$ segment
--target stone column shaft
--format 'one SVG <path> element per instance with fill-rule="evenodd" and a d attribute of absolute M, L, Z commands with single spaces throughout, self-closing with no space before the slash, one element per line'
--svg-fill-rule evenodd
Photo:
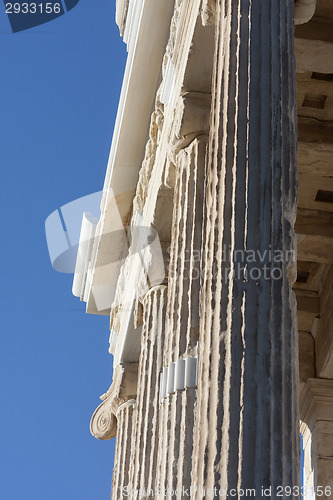
<path fill-rule="evenodd" d="M 300 398 L 301 431 L 303 436 L 303 443 L 305 454 L 305 458 L 304 462 L 305 468 L 304 486 L 311 492 L 317 493 L 317 498 L 331 499 L 333 494 L 333 398 L 333 380 L 316 378 L 318 379 L 308 379 L 306 383 L 302 384 Z"/>
<path fill-rule="evenodd" d="M 116 447 L 115 451 L 111 498 L 116 499 L 121 498 L 124 493 L 124 488 L 129 486 L 129 473 L 131 449 L 133 445 L 132 436 L 133 420 L 135 413 L 137 385 L 138 363 L 121 363 L 114 367 L 113 380 L 109 389 L 101 398 L 103 402 L 99 406 L 95 411 L 91 419 L 90 428 L 92 435 L 98 439 L 107 440 L 116 437 Z"/>
<path fill-rule="evenodd" d="M 161 438 L 159 426 L 160 414 L 159 387 L 160 375 L 162 371 L 163 349 L 165 333 L 165 307 L 167 290 L 166 286 L 156 286 L 149 291 L 143 300 L 143 323 L 141 337 L 141 350 L 138 373 L 138 383 L 137 404 L 132 436 L 132 441 L 136 444 L 132 449 L 130 471 L 130 489 L 150 490 L 155 491 L 155 481 L 157 473 L 157 459 L 158 449 L 161 445 Z M 146 497 L 153 498 L 153 494 Z"/>
<path fill-rule="evenodd" d="M 291 287 L 295 275 L 294 230 L 297 197 L 296 168 L 296 136 L 295 79 L 293 39 L 294 22 L 293 18 L 294 2 L 290 0 L 216 0 L 216 39 L 211 122 L 206 182 L 202 259 L 204 276 L 201 292 L 201 315 L 199 349 L 198 403 L 193 456 L 192 485 L 206 487 L 256 489 L 256 498 L 262 498 L 261 487 L 272 487 L 272 499 L 276 494 L 275 488 L 280 485 L 294 486 L 299 484 L 298 371 L 298 348 L 295 299 Z"/>
<path fill-rule="evenodd" d="M 133 423 L 133 416 L 135 405 L 135 400 L 131 400 L 119 406 L 117 413 L 117 425 L 118 431 L 116 439 L 116 445 L 114 463 L 115 464 L 113 473 L 112 486 L 111 500 L 117 500 L 125 495 L 126 490 L 129 486 L 129 473 L 131 448 L 132 444 L 131 439 Z"/>
<path fill-rule="evenodd" d="M 188 356 L 196 357 L 199 327 L 200 259 L 202 227 L 204 172 L 207 142 L 207 136 L 198 136 L 189 146 L 178 153 L 176 160 L 176 179 L 174 195 L 174 206 L 170 252 L 170 261 L 168 279 L 168 295 L 166 325 L 166 337 L 164 351 L 164 367 Z M 162 440 L 159 455 L 159 466 L 157 484 L 163 488 L 172 490 L 190 487 L 193 440 L 194 412 L 196 397 L 196 387 L 182 387 L 182 389 L 171 391 L 161 404 L 161 432 Z"/>
<path fill-rule="evenodd" d="M 204 174 L 207 140 L 207 136 L 201 136 L 193 141 L 189 146 L 178 153 L 176 160 L 176 178 L 174 194 L 174 205 L 170 252 L 170 259 L 168 279 L 168 298 L 166 328 L 171 333 L 167 336 L 164 354 L 164 363 L 166 364 L 189 352 L 197 343 L 199 335 L 199 315 L 200 271 L 200 255 L 202 232 Z"/>

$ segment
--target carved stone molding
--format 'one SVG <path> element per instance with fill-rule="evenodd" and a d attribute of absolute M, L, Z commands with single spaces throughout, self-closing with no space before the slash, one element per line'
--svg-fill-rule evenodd
<path fill-rule="evenodd" d="M 132 407 L 134 408 L 136 405 L 136 399 L 131 399 L 121 404 L 118 408 L 116 413 L 116 417 L 118 417 L 119 413 L 127 408 Z"/>
<path fill-rule="evenodd" d="M 123 36 L 125 28 L 127 15 L 128 10 L 129 0 L 117 0 L 116 3 L 116 22 L 118 26 L 120 31 L 120 35 Z"/>
<path fill-rule="evenodd" d="M 137 379 L 138 363 L 124 363 L 116 366 L 114 370 L 113 381 L 109 389 L 105 394 L 101 396 L 102 402 L 95 411 L 91 419 L 90 426 L 91 434 L 98 439 L 102 440 L 106 440 L 114 438 L 117 432 L 117 413 L 122 405 L 131 401 L 131 405 L 136 398 L 137 386 Z"/>
<path fill-rule="evenodd" d="M 307 383 L 301 388 L 300 399 L 300 416 L 303 423 L 306 422 L 306 425 L 310 427 L 315 424 L 315 419 L 320 418 L 324 420 L 328 420 L 328 415 L 333 422 L 333 380 L 325 379 L 313 378 L 307 380 Z"/>
<path fill-rule="evenodd" d="M 211 94 L 196 92 L 187 92 L 180 96 L 176 104 L 174 120 L 174 138 L 172 142 L 170 155 L 175 157 L 179 152 L 180 150 L 185 148 L 197 137 L 201 135 L 208 135 L 209 129 L 211 98 Z"/>
<path fill-rule="evenodd" d="M 216 0 L 204 0 L 202 1 L 201 12 L 201 17 L 203 26 L 212 25 L 216 24 L 215 23 L 216 13 Z"/>
<path fill-rule="evenodd" d="M 133 214 L 137 210 L 142 210 L 146 198 L 149 181 L 155 160 L 158 143 L 163 125 L 164 119 L 163 103 L 162 105 L 159 97 L 160 91 L 159 89 L 155 103 L 155 110 L 152 114 L 149 133 L 149 139 L 146 146 L 145 153 L 145 157 L 140 170 L 138 184 L 137 183 L 136 195 L 133 202 Z"/>
<path fill-rule="evenodd" d="M 136 193 L 133 203 L 133 215 L 137 209 L 142 210 L 146 200 L 149 182 L 153 168 L 155 163 L 157 150 L 163 128 L 165 116 L 165 107 L 162 102 L 161 95 L 168 79 L 168 69 L 173 62 L 180 23 L 180 16 L 183 3 L 183 0 L 176 0 L 175 5 L 174 14 L 171 21 L 169 38 L 162 64 L 162 81 L 156 95 L 155 105 L 155 109 L 152 114 L 149 132 L 149 139 L 146 146 L 145 157 L 140 170 Z"/>
<path fill-rule="evenodd" d="M 186 92 L 179 97 L 175 106 L 174 116 L 173 137 L 170 143 L 167 160 L 165 166 L 163 183 L 167 187 L 174 188 L 176 179 L 176 166 L 177 160 L 176 158 L 180 151 L 186 148 L 198 137 L 208 135 L 209 131 L 210 112 L 211 104 L 211 94 L 200 92 Z"/>
<path fill-rule="evenodd" d="M 307 380 L 306 384 L 302 384 L 300 394 L 300 416 L 301 422 L 300 429 L 303 437 L 304 455 L 304 467 L 305 471 L 304 486 L 315 489 L 320 486 L 328 486 L 333 487 L 333 460 L 332 456 L 333 432 L 333 380 L 313 378 Z"/>

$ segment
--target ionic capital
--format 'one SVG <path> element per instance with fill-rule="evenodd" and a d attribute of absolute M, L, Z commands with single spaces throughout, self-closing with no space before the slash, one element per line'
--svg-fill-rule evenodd
<path fill-rule="evenodd" d="M 95 411 L 91 419 L 90 426 L 91 434 L 98 439 L 102 440 L 106 440 L 114 438 L 117 432 L 117 414 L 126 403 L 132 403 L 136 400 L 137 386 L 138 363 L 124 363 L 116 366 L 114 370 L 113 381 L 109 389 L 105 394 L 101 396 L 102 402 Z"/>

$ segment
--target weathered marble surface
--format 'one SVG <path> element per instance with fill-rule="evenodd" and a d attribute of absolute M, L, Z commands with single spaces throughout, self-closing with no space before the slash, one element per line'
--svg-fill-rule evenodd
<path fill-rule="evenodd" d="M 301 381 L 301 416 L 306 445 L 307 484 L 331 484 L 333 464 L 329 449 L 332 433 L 331 380 L 321 381 L 317 377 L 333 378 L 332 289 L 333 243 L 331 227 L 332 205 L 329 201 L 318 205 L 317 190 L 333 190 L 332 154 L 333 84 L 328 80 L 332 69 L 331 9 L 326 0 L 318 0 L 316 14 L 310 24 L 297 26 L 294 39 L 294 1 L 176 0 L 170 25 L 168 41 L 161 66 L 161 81 L 156 93 L 149 125 L 145 106 L 145 129 L 134 135 L 137 122 L 127 126 L 131 136 L 141 136 L 139 162 L 126 195 L 115 199 L 121 223 L 152 228 L 160 237 L 164 276 L 160 279 L 152 249 L 133 259 L 133 245 L 122 262 L 110 315 L 111 345 L 116 361 L 113 383 L 92 419 L 91 432 L 101 440 L 118 436 L 112 492 L 113 498 L 121 498 L 124 485 L 135 489 L 178 488 L 255 488 L 260 499 L 261 486 L 297 486 L 299 461 L 298 388 Z M 270 259 L 260 264 L 267 265 L 268 273 L 281 272 L 279 279 L 247 278 L 259 262 L 248 262 L 239 275 L 229 275 L 237 267 L 230 254 L 250 251 L 262 256 L 266 249 L 282 252 L 283 262 Z M 133 0 L 117 0 L 117 22 L 131 50 L 135 45 L 134 31 L 138 29 Z M 198 362 L 197 386 L 182 384 L 176 390 L 169 379 L 187 358 Z M 296 225 L 298 241 L 298 278 L 296 282 L 295 231 L 297 196 L 296 165 L 296 80 L 298 85 L 298 164 L 300 194 Z M 305 21 L 315 1 L 301 0 L 296 3 L 296 22 Z M 160 398 L 161 375 L 167 367 L 169 387 Z M 106 227 L 110 227 L 116 210 L 109 210 L 104 199 Z M 118 168 L 112 174 L 123 185 Z M 143 156 L 142 136 L 148 137 Z M 202 498 L 202 493 L 193 491 L 192 498 Z M 298 352 L 301 358 L 298 374 Z"/>

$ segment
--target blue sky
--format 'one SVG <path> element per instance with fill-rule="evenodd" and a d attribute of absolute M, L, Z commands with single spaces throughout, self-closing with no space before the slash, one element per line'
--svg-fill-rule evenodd
<path fill-rule="evenodd" d="M 36 28 L 13 35 L 2 3 L 0 7 L 1 85 L 1 132 L 0 137 L 1 175 L 1 264 L 1 340 L 0 361 L 2 410 L 0 416 L 0 453 L 1 467 L 0 498 L 6 500 L 102 500 L 110 497 L 114 441 L 99 442 L 91 436 L 89 430 L 90 417 L 100 401 L 98 397 L 108 389 L 112 375 L 112 360 L 108 350 L 108 318 L 86 315 L 84 304 L 71 294 L 72 276 L 53 272 L 48 254 L 43 223 L 48 215 L 62 205 L 102 189 L 126 58 L 126 50 L 114 21 L 116 0 L 82 0 L 70 13 Z"/>

